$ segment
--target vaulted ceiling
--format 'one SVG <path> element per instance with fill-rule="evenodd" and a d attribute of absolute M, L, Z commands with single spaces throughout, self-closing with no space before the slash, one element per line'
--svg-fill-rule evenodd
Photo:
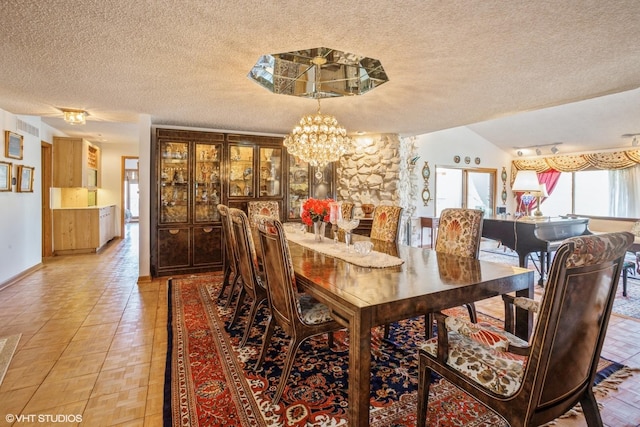
<path fill-rule="evenodd" d="M 154 124 L 286 134 L 302 115 L 316 110 L 314 100 L 270 93 L 246 77 L 260 55 L 326 46 L 380 60 L 390 80 L 366 95 L 322 100 L 322 112 L 334 114 L 349 131 L 381 132 L 414 135 L 465 125 L 504 149 L 563 141 L 563 152 L 630 146 L 630 140 L 620 135 L 640 132 L 640 3 L 636 0 L 501 1 L 467 0 L 390 2 L 385 0 L 349 2 L 324 0 L 309 2 L 293 0 L 271 1 L 152 1 L 92 0 L 78 1 L 4 0 L 0 6 L 3 23 L 0 27 L 0 108 L 18 115 L 37 115 L 56 128 L 96 141 L 121 142 L 136 141 L 138 114 L 148 114 Z M 83 127 L 65 127 L 59 108 L 87 109 L 90 121 Z"/>

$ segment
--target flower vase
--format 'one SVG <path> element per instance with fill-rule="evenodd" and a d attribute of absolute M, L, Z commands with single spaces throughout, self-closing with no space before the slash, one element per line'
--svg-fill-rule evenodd
<path fill-rule="evenodd" d="M 323 221 L 316 221 L 313 223 L 314 235 L 316 241 L 320 241 L 324 240 L 326 223 Z"/>

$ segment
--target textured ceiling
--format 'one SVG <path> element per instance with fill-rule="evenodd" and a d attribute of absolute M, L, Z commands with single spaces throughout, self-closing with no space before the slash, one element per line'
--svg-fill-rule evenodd
<path fill-rule="evenodd" d="M 640 51 L 640 4 L 637 0 L 527 1 L 452 0 L 376 1 L 188 1 L 151 0 L 145 1 L 91 0 L 79 1 L 3 0 L 0 5 L 3 24 L 0 28 L 0 108 L 13 113 L 43 116 L 47 122 L 65 131 L 58 107 L 86 109 L 90 113 L 88 125 L 68 130 L 97 141 L 97 132 L 112 143 L 137 138 L 138 114 L 149 114 L 153 124 L 159 124 L 286 134 L 302 115 L 316 110 L 313 100 L 273 94 L 245 77 L 260 55 L 324 46 L 379 59 L 391 81 L 362 96 L 323 100 L 322 111 L 335 115 L 349 131 L 386 132 L 414 135 L 465 125 L 504 148 L 564 141 L 565 152 L 581 143 L 580 149 L 616 147 L 629 143 L 619 135 L 640 132 Z"/>

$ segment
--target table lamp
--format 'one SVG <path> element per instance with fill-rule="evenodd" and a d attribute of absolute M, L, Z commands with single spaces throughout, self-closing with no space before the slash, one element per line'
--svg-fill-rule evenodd
<path fill-rule="evenodd" d="M 525 208 L 526 217 L 530 217 L 530 205 L 535 197 L 532 193 L 540 191 L 540 184 L 536 172 L 532 170 L 522 170 L 518 171 L 512 187 L 512 191 L 517 192 L 522 192 L 521 201 Z"/>
<path fill-rule="evenodd" d="M 536 211 L 534 212 L 534 216 L 539 217 L 543 215 L 540 209 L 541 203 L 541 198 L 546 197 L 550 196 L 549 195 L 547 191 L 546 183 L 543 183 L 539 185 L 539 190 L 533 194 L 536 196 L 537 204 Z"/>

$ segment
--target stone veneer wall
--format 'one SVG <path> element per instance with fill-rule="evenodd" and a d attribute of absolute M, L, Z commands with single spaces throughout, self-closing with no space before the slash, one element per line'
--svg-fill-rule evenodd
<path fill-rule="evenodd" d="M 336 192 L 338 202 L 343 200 L 354 202 L 356 206 L 354 213 L 357 215 L 362 213 L 360 207 L 362 203 L 400 205 L 400 196 L 397 190 L 400 177 L 401 158 L 399 154 L 400 148 L 400 139 L 398 135 L 392 134 L 383 134 L 370 136 L 354 137 L 356 148 L 353 153 L 343 156 L 337 164 L 336 172 L 337 182 Z"/>

